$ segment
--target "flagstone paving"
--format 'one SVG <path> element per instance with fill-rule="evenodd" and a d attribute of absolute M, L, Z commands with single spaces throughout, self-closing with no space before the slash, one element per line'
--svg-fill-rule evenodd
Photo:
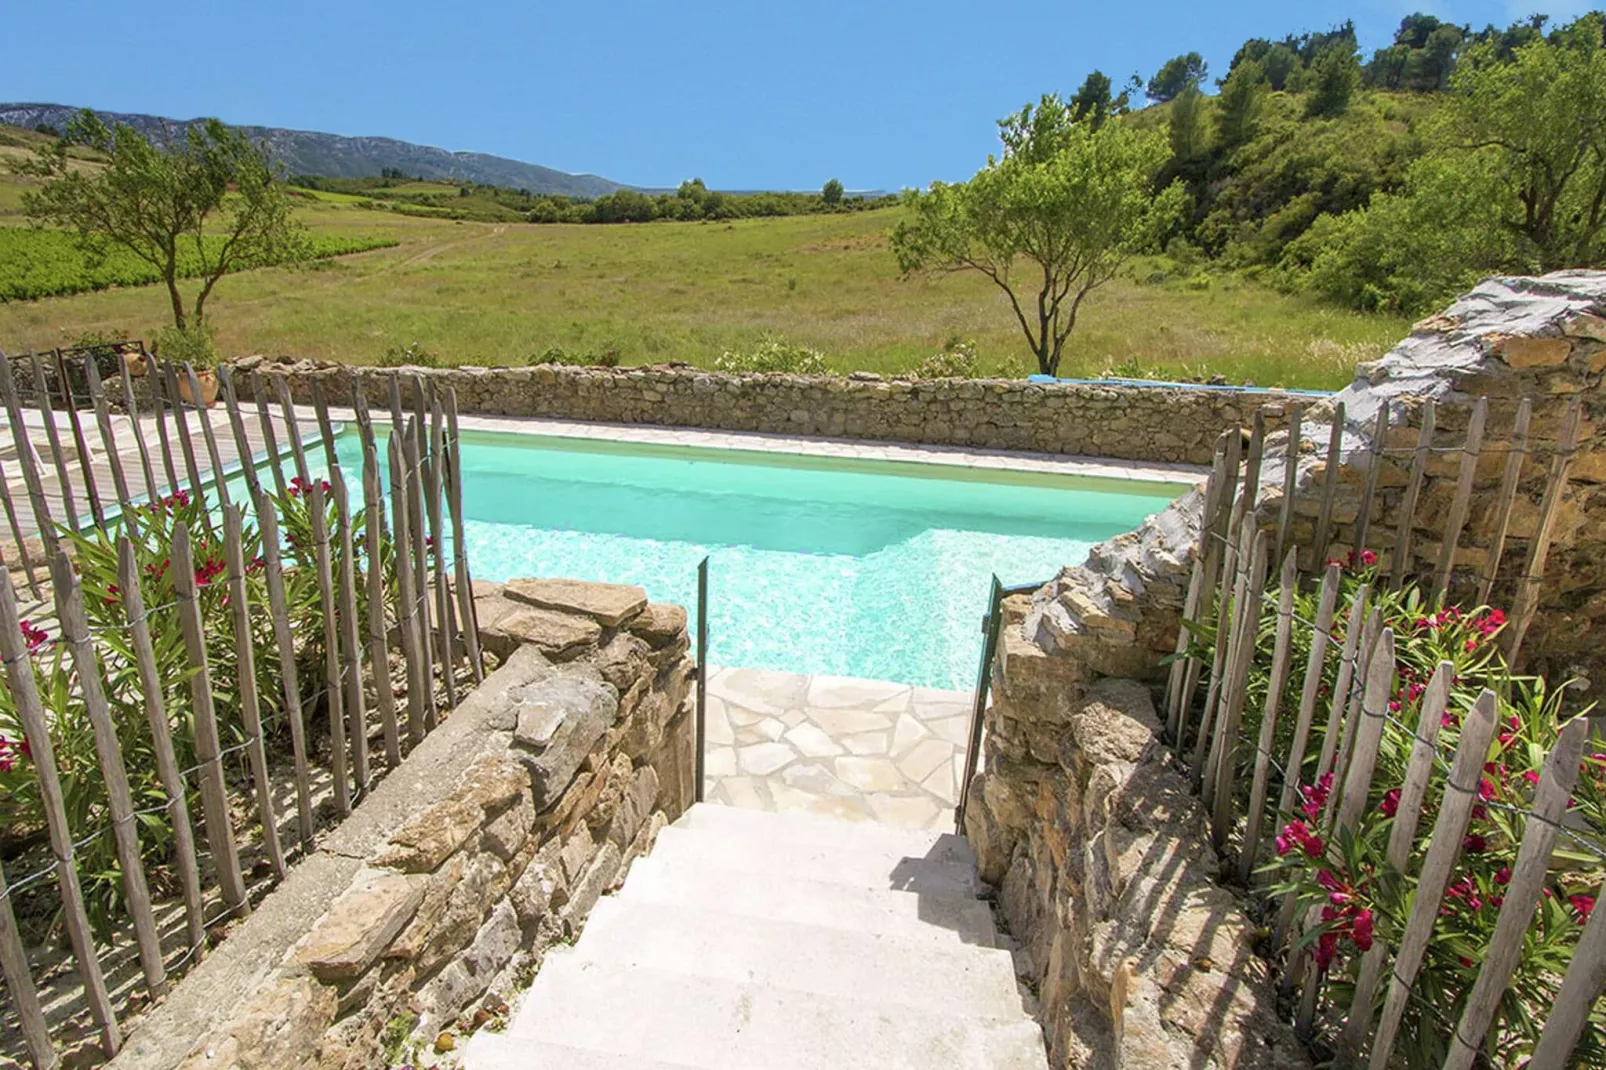
<path fill-rule="evenodd" d="M 773 811 L 796 810 L 922 829 L 951 829 L 970 722 L 971 692 L 920 688 L 891 682 L 746 669 L 714 669 L 707 684 L 707 799 L 713 802 Z"/>

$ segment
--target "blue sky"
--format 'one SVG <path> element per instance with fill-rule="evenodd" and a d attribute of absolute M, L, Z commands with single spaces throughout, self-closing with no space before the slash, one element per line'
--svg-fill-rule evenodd
<path fill-rule="evenodd" d="M 1365 52 L 1387 42 L 1402 15 L 1420 8 L 1456 22 L 1505 24 L 1536 9 L 1567 17 L 1595 6 L 1584 0 L 1454 0 L 1276 3 L 1269 0 L 1148 0 L 1144 4 L 1031 0 L 815 0 L 803 3 L 630 1 L 557 4 L 391 0 L 387 3 L 135 3 L 11 0 L 2 16 L 10 39 L 38 46 L 10 48 L 0 69 L 0 100 L 54 102 L 183 118 L 215 114 L 226 121 L 396 138 L 454 149 L 483 151 L 640 185 L 669 186 L 698 175 L 717 188 L 816 188 L 833 175 L 853 189 L 889 189 L 968 177 L 995 146 L 993 121 L 1046 91 L 1072 92 L 1095 66 L 1119 84 L 1135 71 L 1146 77 L 1171 55 L 1197 49 L 1221 75 L 1242 39 L 1321 29 L 1353 17 Z"/>

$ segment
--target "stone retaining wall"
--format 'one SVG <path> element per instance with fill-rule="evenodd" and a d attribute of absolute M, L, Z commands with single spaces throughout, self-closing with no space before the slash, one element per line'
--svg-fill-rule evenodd
<path fill-rule="evenodd" d="M 405 379 L 416 374 L 456 390 L 461 412 L 846 438 L 1105 457 L 1148 462 L 1209 464 L 1215 439 L 1224 428 L 1240 425 L 1268 395 L 1181 387 L 1144 387 L 1107 384 L 1038 384 L 1021 380 L 891 379 L 864 372 L 844 377 L 717 373 L 675 364 L 614 369 L 544 365 L 531 368 L 401 369 L 404 399 L 412 396 Z M 389 369 L 350 366 L 331 362 L 250 357 L 235 362 L 236 374 L 254 370 L 285 374 L 297 402 L 310 400 L 312 382 L 320 382 L 332 404 L 349 404 L 359 383 L 370 405 L 387 408 Z"/>
<path fill-rule="evenodd" d="M 449 1046 L 503 1008 L 499 994 L 519 987 L 554 942 L 572 939 L 602 892 L 621 882 L 633 859 L 649 849 L 658 830 L 692 804 L 694 745 L 685 613 L 677 607 L 648 605 L 641 589 L 556 581 L 517 581 L 476 590 L 488 642 L 508 660 L 359 805 L 161 1005 L 147 1015 L 111 1066 L 119 1068 L 364 1068 L 389 1065 L 384 1048 Z"/>

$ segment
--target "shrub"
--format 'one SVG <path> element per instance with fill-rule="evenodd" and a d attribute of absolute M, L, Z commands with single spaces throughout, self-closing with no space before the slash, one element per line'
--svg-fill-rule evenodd
<path fill-rule="evenodd" d="M 379 367 L 392 368 L 410 366 L 433 368 L 442 366 L 442 362 L 438 354 L 424 347 L 421 342 L 413 341 L 404 346 L 391 345 L 377 361 Z"/>
<path fill-rule="evenodd" d="M 155 350 L 161 359 L 177 365 L 190 364 L 197 372 L 213 368 L 218 364 L 219 356 L 214 329 L 209 324 L 201 323 L 184 328 L 164 327 L 158 331 L 155 338 Z"/>
<path fill-rule="evenodd" d="M 807 375 L 821 375 L 830 374 L 822 352 L 797 343 L 790 342 L 776 335 L 765 333 L 754 347 L 745 351 L 725 350 L 713 363 L 717 370 L 728 372 L 774 372 Z"/>
<path fill-rule="evenodd" d="M 943 351 L 929 356 L 922 361 L 915 371 L 920 378 L 973 378 L 981 375 L 975 342 L 968 340 L 950 339 Z"/>

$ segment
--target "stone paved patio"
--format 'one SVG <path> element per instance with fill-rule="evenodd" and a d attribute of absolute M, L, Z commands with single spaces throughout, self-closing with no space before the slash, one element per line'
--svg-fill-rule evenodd
<path fill-rule="evenodd" d="M 972 693 L 913 687 L 892 682 L 747 669 L 715 669 L 708 680 L 706 777 L 708 801 L 767 810 L 798 810 L 914 828 L 951 829 L 969 724 Z"/>

